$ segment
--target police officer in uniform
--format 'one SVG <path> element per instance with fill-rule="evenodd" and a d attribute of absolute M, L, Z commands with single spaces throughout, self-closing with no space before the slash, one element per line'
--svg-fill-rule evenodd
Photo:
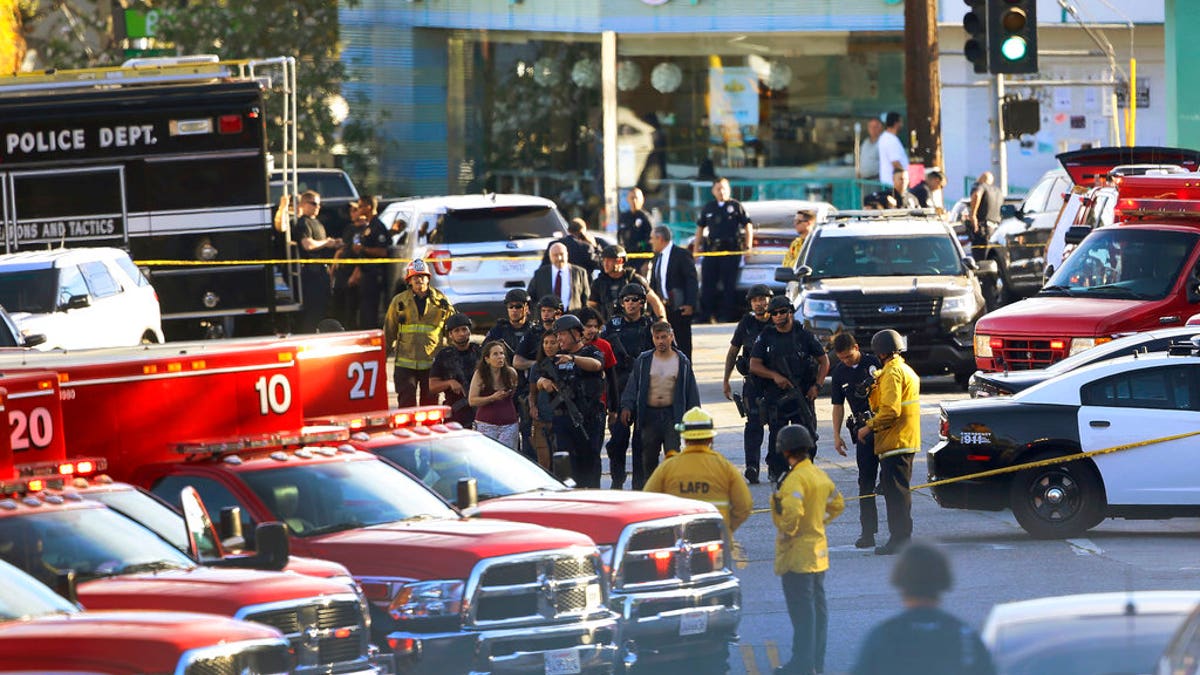
<path fill-rule="evenodd" d="M 784 459 L 775 451 L 777 434 L 786 424 L 803 424 L 815 440 L 817 436 L 814 401 L 829 370 L 829 358 L 815 337 L 794 321 L 794 308 L 786 296 L 775 296 L 767 305 L 773 326 L 763 328 L 751 351 L 750 372 L 764 380 L 760 407 L 768 416 L 769 433 L 767 461 L 769 476 L 773 482 L 787 468 Z"/>
<path fill-rule="evenodd" d="M 642 191 L 635 187 L 630 190 L 627 196 L 628 210 L 623 212 L 619 215 L 617 236 L 621 246 L 630 252 L 639 253 L 647 253 L 651 252 L 650 240 L 653 223 L 651 215 L 643 209 L 645 200 Z M 635 266 L 644 269 L 648 263 L 648 259 Z"/>
<path fill-rule="evenodd" d="M 481 356 L 481 348 L 470 340 L 473 321 L 463 313 L 456 313 L 447 319 L 445 328 L 450 344 L 439 351 L 434 358 L 429 374 L 430 390 L 434 395 L 443 393 L 443 404 L 451 407 L 451 420 L 460 423 L 466 428 L 471 428 L 474 422 L 474 409 L 468 404 L 468 393 L 472 377 Z"/>
<path fill-rule="evenodd" d="M 542 335 L 547 331 L 552 329 L 555 322 L 563 313 L 563 305 L 561 299 L 552 294 L 542 296 L 538 303 L 538 315 L 539 321 L 533 324 L 529 332 L 523 337 L 514 353 L 513 365 L 519 372 L 526 371 L 535 366 L 541 344 Z M 535 379 L 531 375 L 530 380 Z"/>
<path fill-rule="evenodd" d="M 762 384 L 748 371 L 751 351 L 758 336 L 765 327 L 772 325 L 767 310 L 768 304 L 773 295 L 771 288 L 764 284 L 755 284 L 746 294 L 751 309 L 738 323 L 726 355 L 723 382 L 724 396 L 733 401 L 730 379 L 734 368 L 744 377 L 741 394 L 742 402 L 739 410 L 747 417 L 744 432 L 745 478 L 752 484 L 758 484 L 760 457 L 765 421 L 760 417 L 758 403 Z"/>
<path fill-rule="evenodd" d="M 658 317 L 665 317 L 665 309 L 660 298 L 650 288 L 649 282 L 632 268 L 626 266 L 626 251 L 623 246 L 610 245 L 603 248 L 601 263 L 601 270 L 591 285 L 588 305 L 600 313 L 603 323 L 622 312 L 620 302 L 622 289 L 629 283 L 640 284 L 647 292 L 648 308 Z"/>
<path fill-rule="evenodd" d="M 731 197 L 731 188 L 727 179 L 719 178 L 713 182 L 712 192 L 715 199 L 704 206 L 699 217 L 694 241 L 696 252 L 718 253 L 743 250 L 748 251 L 753 248 L 753 226 L 742 205 Z M 734 298 L 739 266 L 739 255 L 713 255 L 704 257 L 701 266 L 701 324 L 714 317 L 718 320 L 732 320 L 735 315 Z"/>
<path fill-rule="evenodd" d="M 753 504 L 749 489 L 734 467 L 725 457 L 714 450 L 713 443 L 716 433 L 712 416 L 699 407 L 693 407 L 684 414 L 681 422 L 677 427 L 684 446 L 680 453 L 667 459 L 656 468 L 645 484 L 644 491 L 663 493 L 710 503 L 718 509 L 725 520 L 730 536 L 749 517 Z"/>
<path fill-rule="evenodd" d="M 509 365 L 513 365 L 513 360 L 524 337 L 532 332 L 536 323 L 530 319 L 528 295 L 525 289 L 515 287 L 507 292 L 504 300 L 506 317 L 498 319 L 495 325 L 488 332 L 483 342 L 485 344 L 494 340 L 502 340 L 508 347 Z M 532 430 L 528 404 L 528 379 L 526 370 L 518 370 L 517 388 L 514 393 L 514 401 L 518 413 L 522 455 L 534 458 L 530 435 Z"/>
<path fill-rule="evenodd" d="M 933 545 L 912 541 L 901 553 L 891 575 L 891 582 L 901 593 L 905 611 L 875 626 L 862 644 L 852 673 L 859 675 L 994 675 L 996 670 L 990 655 L 977 633 L 968 625 L 940 608 L 940 596 L 952 587 L 952 575 L 947 557 Z"/>
<path fill-rule="evenodd" d="M 835 450 L 842 456 L 848 456 L 841 433 L 843 418 L 856 449 L 856 462 L 858 469 L 859 508 L 861 532 L 855 544 L 855 548 L 871 548 L 875 546 L 874 537 L 878 528 L 878 515 L 875 497 L 862 498 L 866 495 L 875 495 L 879 472 L 879 463 L 874 451 L 873 435 L 859 441 L 857 432 L 871 417 L 869 395 L 874 383 L 874 374 L 883 366 L 873 354 L 863 354 L 852 334 L 841 332 L 834 336 L 833 350 L 838 362 L 833 365 L 831 400 Z M 844 416 L 847 403 L 850 409 L 849 417 Z"/>
<path fill-rule="evenodd" d="M 599 349 L 583 341 L 583 324 L 574 315 L 564 315 L 555 321 L 553 328 L 558 337 L 559 349 L 552 362 L 553 373 L 539 371 L 531 380 L 539 389 L 555 396 L 555 409 L 552 423 L 556 449 L 569 452 L 573 476 L 578 486 L 586 488 L 599 488 L 601 473 L 600 447 L 603 439 L 604 413 L 601 394 L 604 388 L 603 357 Z"/>
<path fill-rule="evenodd" d="M 651 330 L 653 319 L 645 313 L 646 289 L 638 283 L 628 283 L 621 289 L 620 296 L 622 311 L 611 318 L 602 330 L 601 336 L 609 342 L 617 359 L 617 364 L 611 371 L 612 382 L 609 387 L 608 406 L 609 440 L 606 449 L 609 460 L 613 489 L 619 489 L 623 486 L 626 475 L 625 458 L 632 437 L 632 456 L 633 490 L 641 489 L 646 479 L 643 464 L 641 434 L 631 433 L 632 424 L 625 424 L 619 417 L 621 408 L 619 399 L 627 384 L 636 358 L 646 351 L 654 348 Z"/>

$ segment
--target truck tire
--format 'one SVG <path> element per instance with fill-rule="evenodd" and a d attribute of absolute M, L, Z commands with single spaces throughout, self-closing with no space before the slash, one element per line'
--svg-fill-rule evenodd
<path fill-rule="evenodd" d="M 1080 535 L 1100 523 L 1104 518 L 1106 503 L 1102 482 L 1090 462 L 1078 460 L 1059 464 L 1025 469 L 1015 474 L 1010 489 L 1010 501 L 1014 516 L 1023 529 L 1036 539 L 1062 539 Z M 1035 457 L 1034 461 L 1062 456 L 1062 453 L 1050 452 Z"/>

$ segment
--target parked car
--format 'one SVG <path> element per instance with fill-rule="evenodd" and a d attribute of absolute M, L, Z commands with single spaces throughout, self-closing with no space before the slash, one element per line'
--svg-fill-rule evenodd
<path fill-rule="evenodd" d="M 795 305 L 797 320 L 827 346 L 836 332 L 852 332 L 860 344 L 868 344 L 876 330 L 894 328 L 908 339 L 906 359 L 919 374 L 952 373 L 964 387 L 975 367 L 971 345 L 974 323 L 984 313 L 985 307 L 976 261 L 965 253 L 950 226 L 933 214 L 923 215 L 905 211 L 845 211 L 810 232 L 795 268 L 778 267 L 776 280 L 789 283 L 787 293 Z"/>
<path fill-rule="evenodd" d="M 1044 369 L 1038 369 L 998 372 L 978 371 L 972 375 L 968 387 L 971 398 L 981 398 L 1012 395 L 1049 379 L 1080 367 L 1101 361 L 1139 353 L 1163 352 L 1173 346 L 1183 343 L 1200 333 L 1200 329 L 1194 325 L 1143 332 L 1123 337 L 1090 349 L 1079 352 Z"/>
<path fill-rule="evenodd" d="M 1197 675 L 1200 671 L 1200 603 L 1190 614 L 1171 639 L 1159 660 L 1156 675 Z"/>
<path fill-rule="evenodd" d="M 799 210 L 810 210 L 816 213 L 815 223 L 823 223 L 837 210 L 828 202 L 802 200 L 766 200 L 742 203 L 754 226 L 754 253 L 744 258 L 741 264 L 737 286 L 738 299 L 744 299 L 746 292 L 755 284 L 767 284 L 777 294 L 785 293 L 787 287 L 786 283 L 775 281 L 774 270 L 782 264 L 785 256 L 796 236 L 794 217 Z"/>
<path fill-rule="evenodd" d="M 7 308 L 19 331 L 27 336 L 42 334 L 47 339 L 36 345 L 39 349 L 76 349 L 122 346 L 163 341 L 162 323 L 157 294 L 149 281 L 123 250 L 112 248 L 82 248 L 23 252 L 0 256 L 0 304 Z"/>
<path fill-rule="evenodd" d="M 399 201 L 388 206 L 379 217 L 394 233 L 393 256 L 404 259 L 424 258 L 433 270 L 431 285 L 445 294 L 457 310 L 473 318 L 477 327 L 485 327 L 503 314 L 503 299 L 508 290 L 527 286 L 550 243 L 566 235 L 566 224 L 553 202 L 541 197 L 507 194 L 488 194 L 421 198 Z"/>
<path fill-rule="evenodd" d="M 932 487 L 933 497 L 943 508 L 999 511 L 1010 507 L 1019 525 L 1036 538 L 1065 538 L 1081 535 L 1107 518 L 1154 519 L 1200 515 L 1200 465 L 1195 452 L 1200 445 L 1192 434 L 1200 427 L 1200 341 L 1187 354 L 1167 353 L 1129 356 L 1080 367 L 1006 398 L 975 399 L 942 403 L 938 443 L 927 452 L 928 475 L 930 482 L 1046 460 L 1062 460 L 1005 474 L 963 480 Z M 1154 442 L 1132 449 L 1072 459 L 1076 454 L 1149 441 Z"/>
<path fill-rule="evenodd" d="M 980 635 L 991 653 L 999 675 L 1094 675 L 1100 673 L 1150 673 L 1172 636 L 1200 601 L 1200 591 L 1138 591 L 1084 594 L 1042 598 L 999 604 L 991 609 Z"/>

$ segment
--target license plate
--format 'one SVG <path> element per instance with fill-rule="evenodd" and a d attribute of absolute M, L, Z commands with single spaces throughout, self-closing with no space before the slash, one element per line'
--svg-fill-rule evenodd
<path fill-rule="evenodd" d="M 525 276 L 525 261 L 519 260 L 512 260 L 508 261 L 500 261 L 500 272 L 503 274 L 515 274 Z"/>
<path fill-rule="evenodd" d="M 548 652 L 544 654 L 544 661 L 545 675 L 571 675 L 580 673 L 581 669 L 578 651 L 571 649 L 567 649 Z"/>
<path fill-rule="evenodd" d="M 590 584 L 586 587 L 585 594 L 585 600 L 588 607 L 600 605 L 602 600 L 601 589 L 599 584 Z"/>
<path fill-rule="evenodd" d="M 765 283 L 772 280 L 772 271 L 764 269 L 747 269 L 742 271 L 742 282 L 750 284 Z"/>
<path fill-rule="evenodd" d="M 679 635 L 683 636 L 703 634 L 707 631 L 708 613 L 704 611 L 693 611 L 681 615 Z"/>

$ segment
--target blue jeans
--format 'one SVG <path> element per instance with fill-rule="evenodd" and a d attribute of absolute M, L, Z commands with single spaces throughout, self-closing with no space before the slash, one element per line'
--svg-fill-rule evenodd
<path fill-rule="evenodd" d="M 792 658 L 784 667 L 786 672 L 799 675 L 808 675 L 823 672 L 827 637 L 828 614 L 824 586 L 824 572 L 810 573 L 787 572 L 781 576 L 784 595 L 793 630 Z"/>

